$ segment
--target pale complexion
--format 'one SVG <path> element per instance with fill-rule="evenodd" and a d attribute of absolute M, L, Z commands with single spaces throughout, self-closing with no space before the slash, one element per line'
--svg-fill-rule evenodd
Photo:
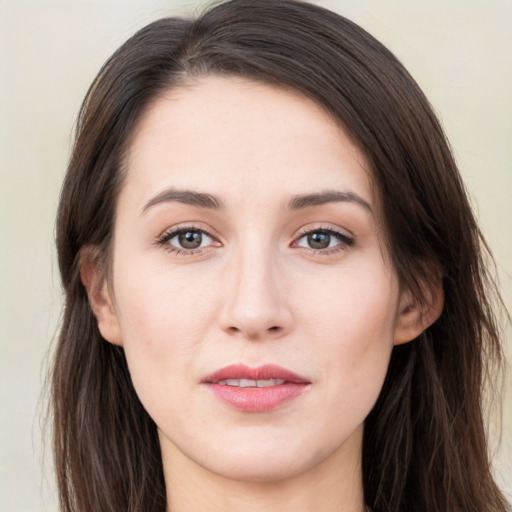
<path fill-rule="evenodd" d="M 440 306 L 422 317 L 407 291 L 402 291 L 385 247 L 379 202 L 370 184 L 366 160 L 340 127 L 321 108 L 301 94 L 240 79 L 209 76 L 170 91 L 152 103 L 137 126 L 126 161 L 127 175 L 117 206 L 111 273 L 108 281 L 92 263 L 81 271 L 104 339 L 124 347 L 135 389 L 159 429 L 170 511 L 363 511 L 361 456 L 363 423 L 380 393 L 393 345 L 413 340 L 439 314 Z M 304 393 L 265 413 L 241 411 L 219 400 L 203 383 L 204 377 L 223 367 L 242 363 L 252 368 L 271 362 L 305 377 L 309 383 Z"/>

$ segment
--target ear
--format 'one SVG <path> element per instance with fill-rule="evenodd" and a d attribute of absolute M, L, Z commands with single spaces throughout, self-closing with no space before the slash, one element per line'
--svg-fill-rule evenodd
<path fill-rule="evenodd" d="M 425 289 L 426 300 L 420 305 L 409 290 L 403 291 L 401 295 L 397 319 L 395 326 L 394 344 L 397 345 L 406 343 L 416 338 L 439 318 L 442 312 L 444 304 L 444 293 L 441 280 L 438 280 L 436 284 Z"/>
<path fill-rule="evenodd" d="M 90 305 L 97 319 L 99 331 L 104 339 L 113 344 L 122 346 L 122 341 L 120 327 L 117 316 L 111 296 L 104 270 L 97 255 L 97 251 L 86 249 L 81 260 L 80 273 L 82 282 L 87 292 Z"/>

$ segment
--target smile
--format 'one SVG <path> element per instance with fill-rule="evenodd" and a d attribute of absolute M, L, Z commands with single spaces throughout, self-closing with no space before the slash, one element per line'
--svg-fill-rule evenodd
<path fill-rule="evenodd" d="M 266 412 L 276 409 L 302 394 L 312 384 L 309 380 L 287 369 L 274 365 L 266 365 L 256 368 L 250 368 L 244 365 L 231 365 L 217 371 L 202 380 L 202 384 L 206 385 L 215 398 L 231 407 L 244 412 Z"/>

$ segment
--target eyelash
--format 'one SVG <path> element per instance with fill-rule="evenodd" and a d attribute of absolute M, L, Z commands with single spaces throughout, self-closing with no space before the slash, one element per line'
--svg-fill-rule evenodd
<path fill-rule="evenodd" d="M 190 249 L 175 247 L 168 242 L 181 233 L 191 232 L 198 233 L 205 235 L 215 241 L 215 238 L 207 232 L 207 231 L 196 226 L 180 226 L 164 232 L 156 241 L 156 245 L 163 247 L 168 252 L 179 256 L 186 255 L 197 255 L 202 253 L 204 248 Z"/>
<path fill-rule="evenodd" d="M 355 242 L 354 238 L 340 231 L 327 227 L 319 227 L 312 229 L 305 229 L 301 231 L 291 244 L 292 247 L 301 247 L 297 245 L 300 240 L 306 236 L 316 233 L 325 234 L 337 238 L 340 242 L 333 247 L 321 249 L 302 247 L 307 250 L 313 255 L 319 255 L 326 256 L 345 251 L 349 247 L 353 246 Z M 204 248 L 200 247 L 195 249 L 178 248 L 168 243 L 170 240 L 182 233 L 190 232 L 199 233 L 210 238 L 218 243 L 214 237 L 207 231 L 196 226 L 181 226 L 164 232 L 156 241 L 156 245 L 163 247 L 166 251 L 179 256 L 194 255 L 198 255 L 202 253 Z"/>
<path fill-rule="evenodd" d="M 339 243 L 334 246 L 329 248 L 319 249 L 304 247 L 303 248 L 309 251 L 313 255 L 327 256 L 346 251 L 349 247 L 353 246 L 355 242 L 354 238 L 338 230 L 328 227 L 318 227 L 313 229 L 309 228 L 302 230 L 292 244 L 292 246 L 296 246 L 301 239 L 308 235 L 322 233 L 338 239 Z"/>

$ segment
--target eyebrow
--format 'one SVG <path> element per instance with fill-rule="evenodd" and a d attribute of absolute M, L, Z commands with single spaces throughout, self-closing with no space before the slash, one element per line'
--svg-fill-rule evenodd
<path fill-rule="evenodd" d="M 148 201 L 142 209 L 143 214 L 150 208 L 162 203 L 175 202 L 202 208 L 217 210 L 223 207 L 222 201 L 217 197 L 207 193 L 188 190 L 182 190 L 171 187 L 161 192 Z M 322 205 L 333 202 L 345 202 L 354 203 L 364 207 L 367 211 L 373 215 L 374 213 L 369 203 L 358 195 L 349 191 L 340 191 L 328 190 L 318 193 L 303 194 L 292 197 L 287 206 L 288 210 L 297 210 L 309 208 Z"/>
<path fill-rule="evenodd" d="M 306 194 L 294 196 L 288 204 L 288 209 L 293 210 L 303 209 L 322 205 L 333 202 L 345 202 L 354 203 L 361 206 L 367 210 L 370 214 L 375 215 L 369 203 L 361 197 L 353 192 L 345 191 L 328 190 L 318 193 Z"/>
<path fill-rule="evenodd" d="M 219 198 L 210 194 L 206 193 L 188 190 L 181 190 L 173 188 L 168 188 L 158 194 L 147 202 L 143 208 L 141 213 L 145 213 L 150 208 L 162 203 L 175 202 L 207 209 L 221 209 L 223 205 Z"/>

